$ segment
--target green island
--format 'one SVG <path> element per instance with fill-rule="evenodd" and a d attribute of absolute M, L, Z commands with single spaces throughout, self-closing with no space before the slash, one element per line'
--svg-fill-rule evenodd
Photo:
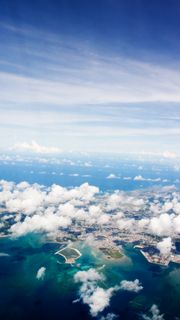
<path fill-rule="evenodd" d="M 99 249 L 105 254 L 108 259 L 121 259 L 123 256 L 122 252 L 121 252 L 116 248 L 112 248 L 100 247 Z"/>

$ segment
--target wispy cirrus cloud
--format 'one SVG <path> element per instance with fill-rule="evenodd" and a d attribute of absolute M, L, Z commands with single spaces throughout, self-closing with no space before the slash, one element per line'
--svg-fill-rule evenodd
<path fill-rule="evenodd" d="M 40 141 L 42 145 L 55 145 L 59 148 L 92 151 L 102 150 L 113 151 L 120 150 L 124 152 L 132 151 L 158 152 L 162 153 L 166 150 L 172 154 L 177 150 L 177 143 L 180 132 L 179 120 L 180 86 L 179 66 L 175 69 L 170 62 L 161 64 L 150 61 L 142 61 L 123 56 L 98 51 L 95 46 L 76 39 L 60 37 L 50 32 L 38 31 L 34 28 L 27 27 L 23 28 L 5 24 L 0 24 L 7 37 L 0 55 L 0 83 L 1 87 L 0 96 L 0 133 L 2 137 L 1 147 L 22 143 L 22 136 L 27 141 L 35 140 Z M 7 51 L 11 51 L 12 55 L 7 55 Z M 166 136 L 166 145 L 163 141 Z"/>
<path fill-rule="evenodd" d="M 120 57 L 117 63 L 110 61 L 103 61 L 102 57 L 95 57 L 90 64 L 88 54 L 85 58 L 87 65 L 83 67 L 77 65 L 75 69 L 73 64 L 63 68 L 58 61 L 51 66 L 47 67 L 48 62 L 45 66 L 46 74 L 43 70 L 43 64 L 38 65 L 38 74 L 29 76 L 27 72 L 15 73 L 11 71 L 0 71 L 0 83 L 2 89 L 0 95 L 0 103 L 22 103 L 35 104 L 40 103 L 61 105 L 74 105 L 116 103 L 159 102 L 180 102 L 180 95 L 179 91 L 180 85 L 180 81 L 179 70 L 173 70 L 169 68 L 146 64 L 138 61 L 129 61 Z M 73 61 L 71 55 L 68 60 Z"/>
<path fill-rule="evenodd" d="M 1 87 L 0 102 L 35 103 L 45 103 L 69 105 L 73 104 L 122 103 L 151 102 L 159 101 L 164 102 L 180 102 L 180 79 L 178 67 L 176 69 L 170 64 L 158 64 L 147 61 L 143 62 L 139 59 L 131 59 L 122 55 L 112 55 L 105 53 L 99 53 L 91 44 L 87 45 L 77 39 L 75 40 L 69 37 L 65 39 L 63 36 L 60 38 L 53 34 L 31 28 L 22 28 L 4 24 L 1 24 L 2 29 L 6 32 L 9 37 L 13 34 L 19 36 L 20 44 L 25 38 L 26 42 L 24 47 L 19 48 L 19 43 L 13 42 L 11 36 L 11 42 L 6 41 L 0 59 L 2 59 L 3 65 L 7 64 L 0 73 L 1 83 Z M 3 54 L 7 49 L 11 49 L 14 55 L 8 56 Z M 18 54 L 20 49 L 24 59 Z M 7 94 L 11 91 L 11 95 Z"/>

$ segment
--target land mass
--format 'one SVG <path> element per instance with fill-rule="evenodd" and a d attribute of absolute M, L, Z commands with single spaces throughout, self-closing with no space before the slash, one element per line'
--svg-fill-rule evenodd
<path fill-rule="evenodd" d="M 55 253 L 55 254 L 59 254 L 60 255 L 65 259 L 65 263 L 67 264 L 71 264 L 75 262 L 81 255 L 80 251 L 78 249 L 67 246 L 68 247 L 63 248 Z"/>

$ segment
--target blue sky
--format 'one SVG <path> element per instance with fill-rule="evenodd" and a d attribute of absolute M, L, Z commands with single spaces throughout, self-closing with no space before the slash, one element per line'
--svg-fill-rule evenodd
<path fill-rule="evenodd" d="M 180 22 L 179 18 L 180 10 L 179 1 L 117 0 L 72 0 L 56 1 L 38 0 L 34 1 L 18 0 L 1 0 L 0 5 L 0 116 L 0 148 L 7 149 L 16 144 L 29 143 L 33 140 L 44 146 L 55 147 L 65 150 L 105 152 L 162 153 L 168 151 L 179 155 L 180 125 Z"/>

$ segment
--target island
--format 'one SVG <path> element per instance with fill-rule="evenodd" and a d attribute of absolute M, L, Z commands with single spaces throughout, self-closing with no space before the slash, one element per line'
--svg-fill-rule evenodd
<path fill-rule="evenodd" d="M 67 246 L 63 248 L 62 249 L 57 251 L 55 254 L 61 255 L 65 260 L 66 265 L 67 264 L 71 264 L 75 263 L 75 262 L 81 255 L 80 251 L 78 249 L 71 247 Z"/>
<path fill-rule="evenodd" d="M 109 259 L 121 259 L 123 256 L 122 252 L 120 252 L 117 248 L 111 247 L 100 247 L 99 250 L 102 251 L 105 256 Z"/>

